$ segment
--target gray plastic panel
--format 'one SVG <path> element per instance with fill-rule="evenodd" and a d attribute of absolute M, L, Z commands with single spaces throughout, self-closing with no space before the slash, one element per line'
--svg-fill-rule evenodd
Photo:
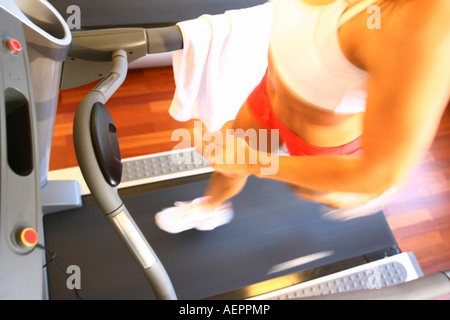
<path fill-rule="evenodd" d="M 128 159 L 123 161 L 123 172 L 122 183 L 149 178 L 168 176 L 168 175 L 192 172 L 199 169 L 208 168 L 208 163 L 204 160 L 200 154 L 193 149 L 187 149 L 187 150 L 174 153 L 169 153 L 150 155 L 143 157 Z"/>
<path fill-rule="evenodd" d="M 43 239 L 40 200 L 40 183 L 38 166 L 36 162 L 38 157 L 33 97 L 26 43 L 21 23 L 0 6 L 0 271 L 0 299 L 42 299 L 45 295 L 44 288 L 43 255 L 42 251 L 20 245 L 16 235 L 25 228 L 33 228 Z M 15 38 L 22 45 L 22 51 L 14 53 L 3 41 Z M 22 157 L 28 158 L 24 163 Z"/>
<path fill-rule="evenodd" d="M 322 295 L 327 295 L 351 291 L 362 290 L 374 290 L 396 285 L 419 278 L 423 275 L 415 257 L 412 253 L 404 253 L 376 261 L 324 277 L 309 281 L 287 288 L 251 298 L 258 299 L 283 300 L 298 299 Z"/>
<path fill-rule="evenodd" d="M 384 264 L 377 269 L 367 269 L 363 271 L 355 272 L 349 275 L 338 277 L 333 280 L 329 280 L 319 284 L 306 287 L 299 290 L 295 290 L 286 294 L 278 296 L 277 299 L 289 299 L 299 297 L 304 297 L 337 293 L 354 290 L 360 290 L 375 289 L 377 286 L 382 287 L 399 284 L 405 282 L 407 274 L 406 273 L 406 269 L 400 264 L 396 262 Z M 377 273 L 379 273 L 380 282 L 377 283 Z"/>

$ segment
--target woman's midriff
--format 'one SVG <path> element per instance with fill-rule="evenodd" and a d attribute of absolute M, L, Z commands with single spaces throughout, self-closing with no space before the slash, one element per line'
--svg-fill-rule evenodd
<path fill-rule="evenodd" d="M 269 56 L 269 62 L 267 86 L 267 90 L 272 109 L 277 119 L 299 137 L 310 144 L 321 147 L 333 147 L 343 145 L 355 140 L 362 136 L 363 119 L 364 113 L 352 114 L 338 114 L 325 110 L 301 100 L 291 92 L 276 74 L 276 72 L 271 65 Z M 323 203 L 333 207 L 347 208 L 358 206 L 376 197 L 378 195 L 367 194 L 327 192 L 306 189 L 299 186 L 291 185 L 296 194 L 300 197 Z"/>
<path fill-rule="evenodd" d="M 337 114 L 333 112 L 319 108 L 299 99 L 282 81 L 277 75 L 275 70 L 270 62 L 270 56 L 269 58 L 268 79 L 267 83 L 268 95 L 274 113 L 279 120 L 295 134 L 305 141 L 313 145 L 321 147 L 331 147 L 343 145 L 358 138 L 362 135 L 363 119 L 363 113 L 353 114 Z M 326 88 L 324 88 L 324 94 L 326 94 Z"/>

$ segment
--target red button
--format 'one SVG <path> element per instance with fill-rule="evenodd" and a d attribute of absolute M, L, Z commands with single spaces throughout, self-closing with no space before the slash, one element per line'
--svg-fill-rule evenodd
<path fill-rule="evenodd" d="M 15 39 L 11 39 L 7 41 L 7 44 L 10 50 L 15 53 L 18 53 L 22 51 L 22 47 L 20 43 L 20 42 Z"/>
<path fill-rule="evenodd" d="M 37 244 L 38 240 L 38 235 L 36 231 L 34 229 L 30 228 L 27 228 L 23 229 L 20 235 L 21 243 L 27 247 L 33 247 Z"/>

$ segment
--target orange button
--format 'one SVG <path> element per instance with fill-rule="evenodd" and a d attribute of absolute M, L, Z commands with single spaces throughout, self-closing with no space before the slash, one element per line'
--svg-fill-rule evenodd
<path fill-rule="evenodd" d="M 22 244 L 26 246 L 27 247 L 33 247 L 37 244 L 38 240 L 38 235 L 36 231 L 34 229 L 30 228 L 26 228 L 21 231 L 20 237 Z"/>
<path fill-rule="evenodd" d="M 16 54 L 22 51 L 22 47 L 19 41 L 15 39 L 10 39 L 6 41 L 6 44 L 11 52 Z"/>

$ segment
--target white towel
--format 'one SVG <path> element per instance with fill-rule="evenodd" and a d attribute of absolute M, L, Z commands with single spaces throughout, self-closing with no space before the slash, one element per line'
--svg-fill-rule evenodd
<path fill-rule="evenodd" d="M 209 131 L 217 131 L 228 121 L 233 120 L 248 96 L 261 80 L 266 70 L 272 15 L 272 7 L 270 3 L 244 9 L 227 11 L 223 14 L 215 15 L 204 15 L 199 18 L 178 23 L 183 35 L 183 49 L 175 52 L 173 56 L 173 66 L 176 90 L 169 112 L 172 117 L 179 121 L 186 121 L 192 119 L 201 119 Z"/>

